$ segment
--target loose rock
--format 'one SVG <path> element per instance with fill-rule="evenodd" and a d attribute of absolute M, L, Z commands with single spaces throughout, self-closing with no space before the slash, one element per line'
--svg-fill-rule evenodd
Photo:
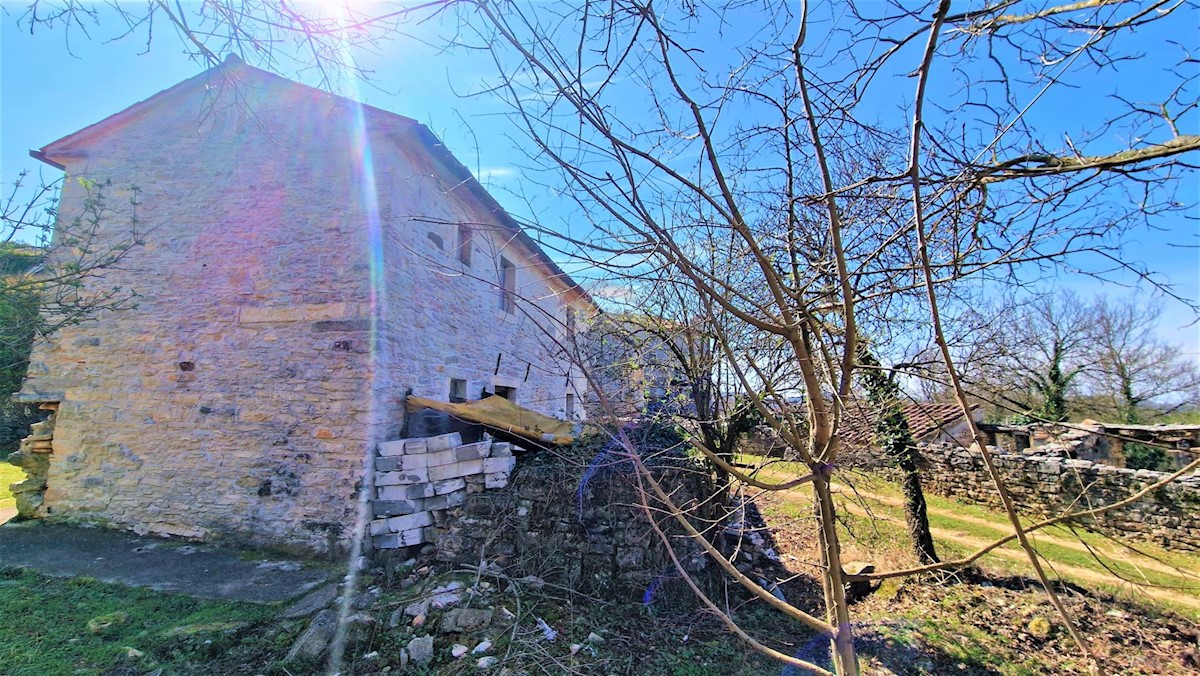
<path fill-rule="evenodd" d="M 441 631 L 451 633 L 475 631 L 487 626 L 491 622 L 493 614 L 490 610 L 459 608 L 448 612 L 443 616 L 441 624 Z"/>
<path fill-rule="evenodd" d="M 432 636 L 424 636 L 412 639 L 408 644 L 407 649 L 408 655 L 414 663 L 423 666 L 427 665 L 432 661 L 434 654 L 434 640 Z"/>
<path fill-rule="evenodd" d="M 286 660 L 290 660 L 300 657 L 315 659 L 324 653 L 335 634 L 337 623 L 337 614 L 332 610 L 326 609 L 321 611 L 314 617 L 309 626 L 293 645 L 286 656 Z"/>
<path fill-rule="evenodd" d="M 329 606 L 337 595 L 337 585 L 331 583 L 307 594 L 287 607 L 280 615 L 285 619 L 293 619 L 309 616 Z"/>
<path fill-rule="evenodd" d="M 87 622 L 88 631 L 94 634 L 99 634 L 103 633 L 114 626 L 122 625 L 128 622 L 128 615 L 124 612 L 119 611 L 112 613 L 98 616 L 91 619 Z"/>

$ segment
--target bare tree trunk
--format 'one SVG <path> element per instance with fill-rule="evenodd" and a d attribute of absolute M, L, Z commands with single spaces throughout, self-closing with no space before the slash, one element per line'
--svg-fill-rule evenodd
<path fill-rule="evenodd" d="M 845 597 L 845 583 L 840 558 L 840 545 L 836 527 L 835 508 L 828 479 L 823 475 L 819 475 L 813 480 L 816 514 L 820 525 L 819 538 L 824 572 L 823 583 L 827 622 L 837 629 L 831 643 L 835 673 L 844 676 L 854 676 L 860 673 L 853 643 L 853 635 L 849 614 L 849 607 Z"/>

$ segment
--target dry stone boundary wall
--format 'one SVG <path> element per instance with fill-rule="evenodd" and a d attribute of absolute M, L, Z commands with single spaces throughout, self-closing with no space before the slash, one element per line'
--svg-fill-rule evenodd
<path fill-rule="evenodd" d="M 992 447 L 995 463 L 1020 508 L 1048 516 L 1058 515 L 1070 509 L 1077 511 L 1118 501 L 1166 477 L 1166 473 L 1120 468 L 1088 460 L 1067 458 L 1057 454 L 1014 454 Z M 1179 479 L 1134 503 L 1099 515 L 1087 524 L 1103 532 L 1151 542 L 1176 550 L 1200 551 L 1200 475 L 1194 474 Z M 988 506 L 999 507 L 999 500 L 978 452 L 946 444 L 920 445 L 923 481 L 928 489 L 938 494 Z"/>

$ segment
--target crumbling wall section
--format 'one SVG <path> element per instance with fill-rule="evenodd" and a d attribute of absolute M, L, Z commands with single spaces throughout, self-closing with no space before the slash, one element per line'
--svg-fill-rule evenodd
<path fill-rule="evenodd" d="M 1052 517 L 1070 510 L 1077 511 L 1120 501 L 1167 476 L 1160 472 L 1126 469 L 1082 459 L 1064 457 L 1060 454 L 1015 454 L 992 448 L 994 461 L 1015 501 L 1023 510 Z M 1179 479 L 1133 503 L 1101 514 L 1087 521 L 1086 525 L 1101 531 L 1129 538 L 1150 541 L 1177 550 L 1200 551 L 1200 475 L 1193 474 Z M 973 503 L 999 507 L 1000 503 L 979 453 L 962 447 L 943 444 L 920 445 L 923 481 L 931 492 Z"/>
<path fill-rule="evenodd" d="M 50 416 L 43 421 L 35 423 L 31 426 L 29 435 L 21 440 L 18 450 L 7 457 L 8 462 L 21 468 L 27 476 L 24 480 L 14 483 L 9 487 L 15 502 L 18 516 L 22 518 L 38 518 L 45 515 L 44 499 L 50 465 L 50 455 L 53 451 L 53 442 L 57 404 L 47 404 L 42 407 L 52 410 Z"/>
<path fill-rule="evenodd" d="M 713 572 L 701 545 L 688 537 L 660 503 L 648 495 L 654 516 L 653 527 L 641 503 L 640 489 L 632 468 L 612 466 L 602 471 L 548 455 L 521 460 L 505 490 L 468 494 L 462 504 L 440 514 L 428 534 L 436 547 L 436 558 L 442 562 L 477 565 L 482 561 L 496 561 L 522 575 L 529 575 L 579 591 L 603 591 L 648 602 L 669 585 L 682 584 L 669 551 L 654 527 L 664 532 L 684 567 L 693 573 Z M 676 506 L 692 514 L 712 492 L 709 475 L 685 460 L 653 469 Z"/>

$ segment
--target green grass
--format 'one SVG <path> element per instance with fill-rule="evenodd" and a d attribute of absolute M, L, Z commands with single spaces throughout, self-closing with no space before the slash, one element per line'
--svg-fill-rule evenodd
<path fill-rule="evenodd" d="M 272 662 L 272 657 L 286 648 L 291 636 L 269 626 L 278 609 L 254 604 L 201 600 L 143 589 L 102 583 L 88 578 L 60 579 L 16 569 L 0 569 L 0 662 L 9 676 L 53 674 L 100 674 L 124 664 L 134 673 L 145 673 L 161 667 L 167 673 L 235 673 L 239 664 Z M 104 616 L 117 620 L 105 629 L 90 631 L 89 621 L 98 626 Z M 131 648 L 144 654 L 131 657 Z"/>
<path fill-rule="evenodd" d="M 1118 574 L 1125 579 L 1168 587 L 1191 587 L 1179 593 L 1195 595 L 1200 581 L 1194 576 L 1200 574 L 1193 555 L 1172 551 L 1147 543 L 1133 543 L 1132 547 L 1163 564 L 1178 567 L 1191 572 L 1193 576 L 1136 567 L 1132 561 L 1140 558 L 1124 549 L 1122 544 L 1098 533 L 1053 525 L 1030 535 L 1038 551 L 1052 567 L 1057 564 L 1075 567 L 1106 575 Z M 996 510 L 926 493 L 931 527 L 953 532 L 984 541 L 996 540 L 1012 532 L 1007 516 Z M 902 506 L 886 504 L 866 496 L 860 501 L 848 490 L 845 497 L 864 505 L 883 519 L 874 519 L 842 509 L 845 536 L 864 548 L 895 546 L 896 542 L 907 542 L 907 533 L 901 524 L 904 518 Z M 881 478 L 856 476 L 852 480 L 861 491 L 899 500 L 903 496 L 900 487 Z M 806 473 L 806 468 L 798 463 L 769 461 L 759 474 L 760 478 L 772 481 L 781 481 Z M 989 555 L 984 561 L 985 567 L 1006 574 L 1030 575 L 1029 564 Z M 806 503 L 777 501 L 766 507 L 768 512 L 791 518 L 806 516 L 810 509 Z M 960 558 L 973 552 L 972 548 L 934 537 L 942 558 Z M 1083 586 L 1117 593 L 1123 587 L 1119 582 L 1101 583 L 1063 572 L 1062 577 Z M 1165 605 L 1188 616 L 1200 617 L 1200 612 L 1195 607 L 1155 599 L 1154 603 Z M 1081 543 L 1097 551 L 1098 555 L 1048 541 L 1045 536 Z M 752 456 L 741 456 L 738 462 L 757 466 L 764 459 Z M 1004 547 L 1019 552 L 1019 545 L 1014 541 Z"/>
<path fill-rule="evenodd" d="M 25 475 L 22 469 L 7 462 L 7 459 L 0 459 L 0 509 L 10 509 L 15 507 L 15 501 L 9 489 L 10 484 L 25 480 Z"/>

